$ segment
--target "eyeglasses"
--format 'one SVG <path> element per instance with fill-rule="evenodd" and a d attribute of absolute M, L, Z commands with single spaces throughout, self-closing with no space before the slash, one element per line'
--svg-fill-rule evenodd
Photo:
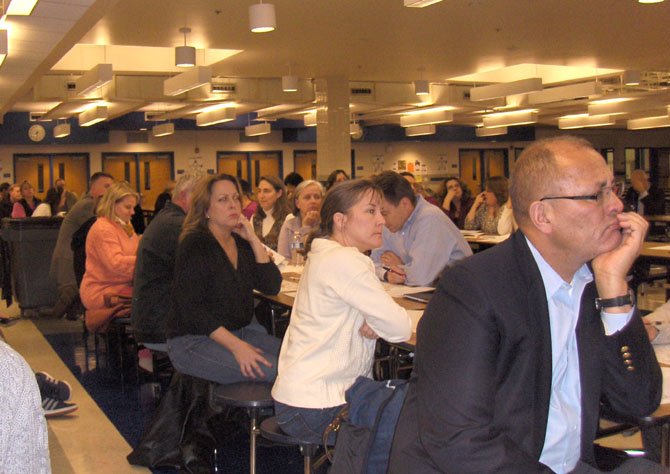
<path fill-rule="evenodd" d="M 590 195 L 562 196 L 550 196 L 541 198 L 540 201 L 551 200 L 565 199 L 570 200 L 576 200 L 595 201 L 600 204 L 605 202 L 610 199 L 613 195 L 616 196 L 618 195 L 618 185 L 612 185 L 601 188 L 596 194 Z"/>

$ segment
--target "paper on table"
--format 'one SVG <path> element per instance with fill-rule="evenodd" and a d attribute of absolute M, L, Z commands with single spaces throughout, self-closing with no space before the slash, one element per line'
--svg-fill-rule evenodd
<path fill-rule="evenodd" d="M 423 310 L 407 310 L 407 312 L 409 316 L 412 321 L 412 332 L 416 332 L 417 327 L 418 323 L 421 318 L 423 314 Z"/>
<path fill-rule="evenodd" d="M 479 230 L 467 230 L 461 229 L 460 231 L 463 236 L 478 236 L 483 234 L 483 232 Z"/>
<path fill-rule="evenodd" d="M 661 245 L 659 246 L 649 247 L 649 249 L 654 250 L 670 250 L 670 245 Z"/>
<path fill-rule="evenodd" d="M 425 291 L 433 290 L 433 287 L 412 287 L 404 285 L 398 285 L 386 282 L 382 282 L 382 284 L 387 293 L 392 297 L 402 297 L 403 295 Z"/>

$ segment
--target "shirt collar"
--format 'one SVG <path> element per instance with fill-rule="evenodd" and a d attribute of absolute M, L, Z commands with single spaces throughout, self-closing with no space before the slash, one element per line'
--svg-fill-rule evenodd
<path fill-rule="evenodd" d="M 557 291 L 563 287 L 572 286 L 578 281 L 583 281 L 587 283 L 593 281 L 593 276 L 587 265 L 583 264 L 577 271 L 573 277 L 573 281 L 568 284 L 562 278 L 548 263 L 532 243 L 524 236 L 535 261 L 541 274 L 546 293 L 547 299 L 551 299 Z"/>
<path fill-rule="evenodd" d="M 413 210 L 409 217 L 405 222 L 399 232 L 403 233 L 408 230 L 408 229 L 412 224 L 418 214 L 419 208 L 428 203 L 421 197 L 423 196 L 417 195 L 416 198 L 416 202 Z"/>

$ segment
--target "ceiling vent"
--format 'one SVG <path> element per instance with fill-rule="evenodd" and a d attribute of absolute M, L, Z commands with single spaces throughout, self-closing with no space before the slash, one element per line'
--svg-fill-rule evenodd
<path fill-rule="evenodd" d="M 232 83 L 211 83 L 211 93 L 216 94 L 236 94 L 236 84 Z"/>
<path fill-rule="evenodd" d="M 349 93 L 353 96 L 371 96 L 373 93 L 373 89 L 370 87 L 362 87 L 358 88 L 351 88 Z"/>

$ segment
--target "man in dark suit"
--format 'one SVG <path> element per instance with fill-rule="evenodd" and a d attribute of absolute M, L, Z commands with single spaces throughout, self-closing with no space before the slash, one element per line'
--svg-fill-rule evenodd
<path fill-rule="evenodd" d="M 663 191 L 655 187 L 651 186 L 647 173 L 641 169 L 637 169 L 631 172 L 631 186 L 627 191 L 624 197 L 624 202 L 627 207 L 641 215 L 661 215 L 665 214 L 665 196 Z"/>
<path fill-rule="evenodd" d="M 635 416 L 649 415 L 658 405 L 661 395 L 661 373 L 625 278 L 642 245 L 648 224 L 636 213 L 622 213 L 622 203 L 612 190 L 613 176 L 600 155 L 585 141 L 572 137 L 561 137 L 537 142 L 526 149 L 515 165 L 511 189 L 514 216 L 521 229 L 504 243 L 456 264 L 444 273 L 418 327 L 415 371 L 396 431 L 389 473 L 480 473 L 598 472 L 593 447 L 601 402 L 615 412 Z M 660 466 L 643 459 L 625 461 L 616 472 L 665 472 Z"/>

